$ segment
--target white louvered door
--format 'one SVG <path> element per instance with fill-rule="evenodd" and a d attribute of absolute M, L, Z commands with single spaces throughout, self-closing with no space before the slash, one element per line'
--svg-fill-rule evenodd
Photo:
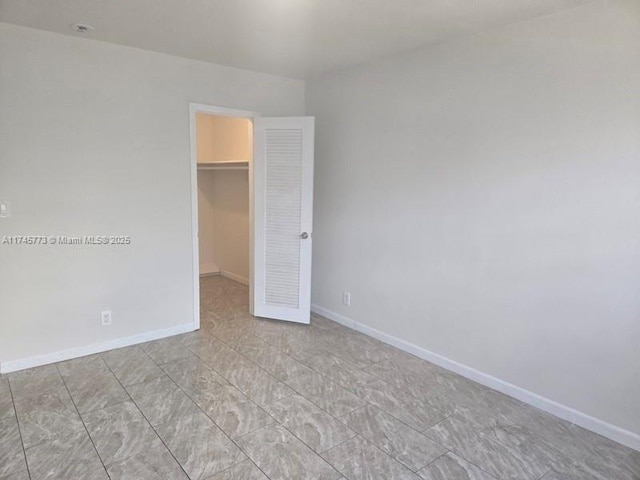
<path fill-rule="evenodd" d="M 253 196 L 253 208 L 254 212 L 252 306 L 254 316 L 304 323 L 310 323 L 311 258 L 312 252 L 313 167 L 314 157 L 314 117 L 284 117 L 280 118 L 258 118 L 254 119 Z"/>

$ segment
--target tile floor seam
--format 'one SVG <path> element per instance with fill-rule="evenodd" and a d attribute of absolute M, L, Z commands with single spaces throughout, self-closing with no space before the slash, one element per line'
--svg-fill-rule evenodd
<path fill-rule="evenodd" d="M 225 468 L 224 469 L 217 472 L 200 480 L 211 480 L 216 476 L 232 469 L 244 462 L 247 461 L 251 462 L 254 466 L 264 474 L 266 478 L 270 480 L 268 476 L 255 464 L 251 458 L 247 456 L 245 452 L 243 450 L 243 454 L 245 454 L 246 458 L 240 462 Z M 188 480 L 193 480 L 190 476 Z"/>
<path fill-rule="evenodd" d="M 340 444 L 341 445 L 347 442 L 356 438 L 360 438 L 362 440 L 367 443 L 372 447 L 376 449 L 385 457 L 396 463 L 402 467 L 413 473 L 416 473 L 405 465 L 400 462 L 392 456 L 390 455 L 381 448 L 371 441 L 367 439 L 367 438 L 356 432 L 356 436 L 353 437 Z M 339 470 L 340 475 L 346 475 L 341 472 Z M 337 447 L 332 447 L 332 449 L 338 447 L 339 445 L 335 446 Z M 327 452 L 331 450 L 330 448 Z"/>
<path fill-rule="evenodd" d="M 128 390 L 147 382 L 137 380 L 142 376 L 160 375 L 171 382 L 143 389 L 148 395 L 163 398 L 158 392 L 175 386 L 176 405 L 193 402 L 195 408 L 173 408 L 173 402 L 140 398 L 140 406 L 152 401 L 181 420 L 190 414 L 213 432 L 214 427 L 222 433 L 216 436 L 232 454 L 225 463 L 215 462 L 217 467 L 237 462 L 209 477 L 246 463 L 232 474 L 291 476 L 293 465 L 318 465 L 330 477 L 344 475 L 325 456 L 350 475 L 372 475 L 387 478 L 425 474 L 441 475 L 459 468 L 460 474 L 491 478 L 526 478 L 538 480 L 569 474 L 567 478 L 639 480 L 640 458 L 629 454 L 623 447 L 591 437 L 556 418 L 502 399 L 454 374 L 443 376 L 427 362 L 407 353 L 381 350 L 364 335 L 351 336 L 351 329 L 319 317 L 303 328 L 249 317 L 245 305 L 238 301 L 247 293 L 228 281 L 209 284 L 220 290 L 203 291 L 207 310 L 202 311 L 203 327 L 199 332 L 177 336 L 178 344 L 146 342 L 132 348 L 138 350 L 126 369 L 142 370 L 121 380 L 105 361 L 106 368 L 126 394 L 107 406 L 131 402 L 131 420 L 109 419 L 103 426 L 116 433 L 150 429 L 140 446 L 156 445 L 164 463 L 174 462 L 190 478 L 158 431 L 168 431 L 166 415 L 145 415 Z M 12 473 L 32 477 L 15 400 L 25 393 L 38 396 L 53 394 L 68 395 L 108 478 L 109 473 L 83 418 L 97 411 L 92 400 L 85 403 L 92 409 L 80 414 L 84 393 L 71 390 L 76 384 L 72 377 L 53 390 L 54 375 L 62 377 L 62 362 L 57 362 L 52 370 L 8 382 L 16 428 L 12 426 Z M 349 427 L 347 419 L 350 414 L 360 415 L 364 408 L 375 408 L 388 417 L 372 431 L 390 432 L 391 442 L 376 434 L 370 436 L 368 427 L 358 426 L 371 440 Z M 419 468 L 421 461 L 432 455 L 412 431 L 442 447 L 443 453 Z M 275 461 L 265 449 L 273 441 L 283 455 Z M 94 384 L 91 369 L 80 371 L 82 383 Z M 189 434 L 191 424 L 183 421 L 182 433 L 193 440 L 202 437 Z M 222 375 L 202 357 L 210 358 L 229 374 Z M 124 449 L 125 458 L 109 465 L 124 462 L 131 466 L 136 463 Z M 183 354 L 192 361 L 170 369 Z M 228 435 L 204 409 L 226 424 Z M 197 452 L 194 441 L 187 444 L 178 440 L 188 451 Z M 191 364 L 197 367 L 192 377 L 181 379 L 191 371 Z M 229 380 L 232 376 L 253 398 Z M 262 469 L 246 452 L 251 451 L 261 463 Z M 149 419 L 157 417 L 163 422 L 153 426 Z M 482 464 L 486 469 L 466 459 L 465 454 Z M 211 389 L 220 395 L 198 395 Z M 235 440 L 230 435 L 247 430 Z M 137 369 L 136 358 L 146 365 Z M 127 379 L 136 381 L 125 389 Z M 244 438 L 248 451 L 239 445 Z M 19 441 L 24 465 L 20 464 Z M 239 420 L 244 425 L 239 429 L 234 426 Z M 254 437 L 258 431 L 274 429 Z M 93 468 L 102 474 L 96 461 Z M 186 339 L 195 340 L 188 348 Z"/>
<path fill-rule="evenodd" d="M 445 411 L 433 405 L 430 401 L 422 399 L 410 391 L 405 389 L 397 389 L 402 391 L 405 394 L 421 402 L 425 402 L 429 408 L 448 417 L 451 415 Z M 383 382 L 390 387 L 395 389 L 395 387 L 386 380 L 378 375 L 372 372 L 367 372 L 369 371 L 363 369 L 364 372 L 374 376 L 378 379 Z M 426 430 L 436 425 L 434 424 L 424 429 Z M 382 363 L 381 361 L 377 363 Z"/>
<path fill-rule="evenodd" d="M 365 440 L 374 445 L 386 454 L 411 471 L 416 473 L 437 459 L 445 455 L 450 449 L 442 445 L 419 431 L 401 421 L 383 409 L 375 405 L 369 404 L 358 408 L 351 412 L 344 415 L 343 418 L 369 406 L 375 408 L 401 422 L 404 426 L 433 443 L 445 451 L 437 457 L 426 464 L 414 470 L 397 459 L 392 455 L 384 451 L 381 447 L 377 445 L 371 440 L 370 440 L 361 433 L 353 429 L 354 432 Z M 385 438 L 389 439 L 385 433 Z M 348 426 L 348 423 L 344 423 Z"/>
<path fill-rule="evenodd" d="M 58 374 L 62 380 L 64 386 L 79 417 L 83 425 L 85 431 L 100 462 L 106 474 L 109 479 L 111 478 L 103 461 L 99 454 L 94 442 L 89 432 L 85 422 L 81 415 L 68 387 L 65 381 L 60 372 L 58 364 L 55 364 Z"/>
<path fill-rule="evenodd" d="M 486 434 L 479 432 L 478 435 L 489 438 L 495 441 L 514 455 L 518 460 L 525 459 L 535 463 L 543 464 L 538 460 L 530 456 L 520 452 L 513 447 L 507 445 L 495 438 L 486 435 Z M 495 477 L 495 476 L 473 461 L 469 460 L 458 448 L 452 448 L 454 449 L 449 449 L 452 453 L 490 476 Z M 460 422 L 467 424 L 470 423 L 454 414 L 451 414 L 448 418 L 429 428 L 432 428 L 452 418 Z M 543 465 L 548 469 L 536 480 L 540 480 L 552 470 L 554 469 L 545 463 Z M 475 446 L 481 443 L 475 439 L 472 441 Z M 437 443 L 437 442 L 429 437 L 428 438 Z"/>
<path fill-rule="evenodd" d="M 365 402 L 365 405 L 357 407 L 350 411 L 345 413 L 341 416 L 337 416 L 319 405 L 310 398 L 309 398 L 303 393 L 290 386 L 286 384 L 299 395 L 306 399 L 310 402 L 315 405 L 319 408 L 338 420 L 342 421 L 342 417 L 343 417 L 355 411 L 368 405 L 373 405 L 365 399 L 346 389 L 350 393 L 354 395 L 359 399 Z M 345 388 L 340 385 L 324 376 L 318 372 L 317 373 L 314 369 L 314 373 L 321 375 L 323 379 L 327 381 L 335 384 L 341 388 Z"/>
<path fill-rule="evenodd" d="M 172 457 L 188 479 L 190 479 L 189 476 L 171 450 L 170 450 L 149 420 L 144 414 L 129 392 L 112 370 L 106 361 L 105 363 L 109 369 L 121 386 L 133 404 L 151 428 L 156 436 Z M 133 454 L 113 462 L 109 465 L 112 466 L 121 463 L 130 458 L 134 457 L 139 454 Z M 166 375 L 163 369 L 156 364 L 142 348 L 140 349 L 154 364 L 158 368 Z M 105 466 L 105 470 L 111 479 L 108 471 Z M 120 403 L 126 403 L 125 401 Z"/>
<path fill-rule="evenodd" d="M 520 458 L 521 457 L 535 463 L 543 463 L 528 454 L 520 452 L 513 446 L 506 444 L 496 437 L 478 430 L 477 435 L 483 438 L 488 438 L 500 445 L 515 456 Z M 453 418 L 459 422 L 466 424 L 472 423 L 469 421 L 460 417 L 453 412 L 448 418 L 449 419 Z M 538 480 L 539 480 L 553 468 L 549 465 L 547 470 Z M 474 425 L 478 429 L 482 428 L 480 425 Z M 462 458 L 465 458 L 457 452 L 456 454 Z M 537 435 L 533 434 L 531 435 L 537 439 Z M 480 443 L 474 439 L 474 444 Z M 469 462 L 465 457 L 466 461 L 473 464 L 473 462 Z M 546 463 L 543 464 L 547 467 Z"/>
<path fill-rule="evenodd" d="M 238 448 L 246 457 L 246 458 L 256 465 L 257 468 L 268 478 L 270 478 L 249 456 L 236 441 L 232 438 L 215 422 L 213 418 L 212 419 L 189 394 L 189 392 L 185 391 L 171 376 L 167 375 L 174 384 L 196 405 L 197 409 L 201 412 L 220 430 L 222 434 Z M 267 412 L 254 402 L 241 391 L 232 385 L 241 395 L 245 396 L 249 402 L 252 402 L 255 406 L 259 408 L 272 418 L 278 425 L 280 423 Z M 209 479 L 225 470 L 227 470 L 241 463 L 244 459 L 243 460 L 234 464 L 219 472 L 217 472 L 211 476 L 207 478 Z M 263 428 L 274 425 L 273 424 L 261 427 L 251 432 L 247 432 L 246 435 L 247 435 Z M 216 371 L 212 368 L 202 360 L 200 359 L 208 368 L 215 372 Z M 167 421 L 162 424 L 157 425 L 159 426 L 171 422 Z M 173 457 L 173 452 L 165 445 L 172 455 Z M 162 439 L 156 430 L 156 434 Z M 191 478 L 187 473 L 187 477 L 191 480 Z M 180 462 L 177 463 L 180 464 Z M 204 479 L 202 480 L 208 480 Z"/>
<path fill-rule="evenodd" d="M 243 453 L 265 476 L 267 479 L 271 480 L 271 478 L 253 459 L 234 439 L 230 439 Z M 237 437 L 236 441 L 237 440 L 246 435 L 252 434 L 264 428 L 274 426 L 272 425 L 263 426 L 251 432 L 249 432 L 241 436 Z M 279 426 L 279 421 L 278 423 L 276 419 L 276 422 Z"/>
<path fill-rule="evenodd" d="M 244 359 L 259 369 L 273 380 L 284 385 L 293 391 L 287 395 L 276 400 L 273 400 L 264 404 L 267 405 L 276 401 L 292 396 L 294 390 L 285 383 L 278 379 L 265 369 L 255 362 L 250 359 L 246 357 L 240 352 L 236 352 Z M 226 376 L 212 366 L 199 356 L 198 358 L 216 373 L 223 378 L 233 386 L 250 400 L 263 410 L 262 406 L 249 397 L 242 389 Z M 197 356 L 193 351 L 192 353 Z"/>
<path fill-rule="evenodd" d="M 316 369 L 312 366 L 308 364 L 304 364 L 318 374 L 330 381 L 349 391 L 362 400 L 374 406 L 387 413 L 410 428 L 417 431 L 418 433 L 422 433 L 440 422 L 434 423 L 423 430 L 419 430 L 413 427 L 392 413 L 381 407 L 379 407 L 360 395 L 355 391 L 332 379 L 326 374 Z M 391 388 L 396 388 L 384 379 L 355 365 L 351 364 L 356 369 L 373 376 Z M 434 406 L 430 402 L 426 402 L 428 407 L 445 416 L 445 420 L 448 416 L 444 411 Z M 401 389 L 403 393 L 419 401 L 425 401 L 406 390 Z M 347 415 L 362 407 L 359 407 L 344 415 Z M 311 357 L 312 358 L 319 356 L 319 354 Z M 345 362 L 349 363 L 348 361 L 344 360 Z"/>
<path fill-rule="evenodd" d="M 307 447 L 312 453 L 318 457 L 340 475 L 344 475 L 339 471 L 331 464 L 325 459 L 309 445 L 303 440 L 301 439 L 297 436 L 290 430 L 284 425 L 279 423 L 282 428 L 283 428 Z M 343 443 L 345 442 L 340 442 Z"/>
<path fill-rule="evenodd" d="M 424 466 L 417 470 L 416 472 L 424 469 L 425 468 L 426 468 L 438 460 L 447 455 L 450 453 L 455 454 L 451 449 L 446 449 L 447 451 L 435 458 L 429 462 Z"/>
<path fill-rule="evenodd" d="M 13 393 L 10 379 L 11 378 L 7 377 L 7 383 L 9 387 L 9 392 L 11 397 L 11 401 L 18 430 L 20 436 L 20 440 L 23 454 L 24 461 L 27 471 L 29 478 L 31 478 L 30 468 L 27 461 L 26 450 L 22 434 L 22 431 L 18 417 L 17 410 L 15 403 L 15 399 Z M 14 473 L 20 473 L 18 472 L 14 472 L 9 474 L 11 475 Z"/>
<path fill-rule="evenodd" d="M 427 404 L 430 408 L 443 415 L 444 419 L 430 425 L 423 430 L 419 430 L 410 425 L 400 418 L 387 410 L 374 404 L 354 391 L 340 384 L 337 384 L 349 391 L 368 404 L 380 409 L 408 427 L 422 434 L 427 430 L 450 417 L 452 415 L 446 415 L 446 413 L 427 402 Z M 419 401 L 424 401 L 405 390 L 400 390 L 405 394 Z M 391 388 L 395 388 L 395 387 L 383 379 L 378 377 L 378 379 Z M 322 373 L 315 370 L 318 374 L 331 381 L 334 381 Z M 347 415 L 365 406 L 359 407 L 344 415 Z"/>
<path fill-rule="evenodd" d="M 166 376 L 183 394 L 189 398 L 196 407 L 199 410 L 215 425 L 231 442 L 235 444 L 231 438 L 223 431 L 217 423 L 213 421 L 188 394 L 183 390 L 181 386 L 176 383 L 164 370 L 161 366 L 150 357 L 144 349 L 141 349 L 151 360 Z M 131 399 L 140 411 L 164 446 L 174 459 L 178 465 L 185 474 L 188 480 L 192 480 L 191 477 L 178 460 L 173 452 L 169 447 L 153 425 L 149 421 L 146 417 L 133 398 L 131 396 Z M 164 424 L 169 423 L 171 420 L 163 423 Z M 128 396 L 129 394 L 128 390 L 127 392 Z M 171 363 L 170 361 L 166 364 Z M 245 455 L 247 453 L 243 452 Z"/>
<path fill-rule="evenodd" d="M 297 436 L 284 425 L 275 419 L 278 426 L 282 427 L 284 429 L 308 448 L 312 454 L 318 457 L 340 475 L 343 476 L 342 472 L 339 471 L 331 464 L 305 442 Z M 243 437 L 254 434 L 261 430 L 273 427 L 275 425 L 268 425 L 254 431 L 238 437 L 238 440 Z M 246 451 L 242 450 L 249 459 L 253 460 Z M 268 478 L 272 478 L 267 475 L 265 471 L 263 471 Z"/>

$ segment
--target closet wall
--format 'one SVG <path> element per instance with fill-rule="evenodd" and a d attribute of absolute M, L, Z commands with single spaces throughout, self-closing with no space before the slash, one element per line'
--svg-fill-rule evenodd
<path fill-rule="evenodd" d="M 207 238 L 200 237 L 201 252 L 203 247 L 211 252 L 208 261 L 218 267 L 221 273 L 238 281 L 248 284 L 249 272 L 249 201 L 248 172 L 244 170 L 212 171 L 204 171 L 200 170 L 199 175 L 202 179 L 203 188 L 200 195 L 201 199 L 208 203 L 204 217 L 201 221 L 207 233 Z"/>
<path fill-rule="evenodd" d="M 214 250 L 213 246 L 214 242 L 214 198 L 213 194 L 214 190 L 214 171 L 198 170 L 198 206 L 199 228 L 199 262 L 200 274 L 209 274 L 219 272 L 219 268 L 215 261 Z"/>
<path fill-rule="evenodd" d="M 199 234 L 200 274 L 220 273 L 241 282 L 248 284 L 249 274 L 249 198 L 248 169 L 212 170 L 198 168 L 199 210 Z M 196 120 L 198 162 L 200 166 L 250 160 L 251 155 L 250 121 L 246 119 L 219 116 L 199 113 Z"/>

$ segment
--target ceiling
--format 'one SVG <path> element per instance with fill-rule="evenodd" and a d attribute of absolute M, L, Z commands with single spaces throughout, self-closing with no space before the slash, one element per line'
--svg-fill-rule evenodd
<path fill-rule="evenodd" d="M 0 0 L 0 21 L 77 36 L 69 26 L 74 23 L 86 23 L 96 28 L 88 37 L 98 40 L 136 47 L 225 65 L 296 78 L 307 78 L 319 73 L 424 45 L 501 26 L 576 6 L 589 0 Z"/>

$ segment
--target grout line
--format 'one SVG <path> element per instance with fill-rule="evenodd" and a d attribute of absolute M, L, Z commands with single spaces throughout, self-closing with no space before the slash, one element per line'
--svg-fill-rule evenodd
<path fill-rule="evenodd" d="M 107 362 L 103 360 L 109 369 L 121 386 L 133 404 L 140 413 L 162 444 L 166 449 L 186 476 L 187 478 L 191 478 L 184 469 L 171 450 L 167 446 L 162 438 L 158 433 L 132 397 L 126 388 L 115 374 L 111 369 Z M 158 368 L 166 375 L 166 374 L 141 347 L 140 349 L 151 361 L 154 365 Z M 131 455 L 111 464 L 120 463 L 137 455 Z M 152 379 L 151 381 L 156 379 Z"/>
<path fill-rule="evenodd" d="M 25 464 L 29 478 L 31 478 L 30 470 L 26 454 L 26 448 L 25 448 L 19 419 L 18 418 L 17 410 L 11 384 L 9 377 L 7 377 L 7 383 L 9 387 L 9 391 L 11 398 L 12 405 L 14 412 L 15 419 L 19 434 Z M 19 473 L 18 471 L 13 473 Z"/>
<path fill-rule="evenodd" d="M 60 372 L 59 367 L 59 363 L 54 364 L 54 365 L 58 374 L 61 379 L 67 393 L 76 411 L 76 412 L 82 423 L 86 433 L 103 468 L 108 478 L 111 478 L 104 463 L 90 434 L 83 418 L 79 411 L 79 410 L 67 384 Z"/>
<path fill-rule="evenodd" d="M 185 396 L 191 400 L 198 410 L 204 414 L 228 440 L 236 446 L 247 458 L 229 467 L 230 468 L 239 464 L 246 460 L 251 461 L 263 474 L 269 478 L 267 474 L 255 463 L 236 441 L 232 438 L 216 423 L 214 419 L 210 417 L 204 409 L 190 396 L 188 392 L 183 389 L 162 367 L 161 365 L 156 364 L 163 372 L 177 387 Z M 217 375 L 228 382 L 228 387 L 229 386 L 233 388 L 237 391 L 249 401 L 271 418 L 277 423 L 279 423 L 272 416 L 258 405 L 251 399 L 245 395 L 242 391 L 233 385 L 229 380 L 214 369 L 194 352 L 188 347 L 181 342 L 181 344 L 188 350 L 197 358 L 208 368 Z M 243 436 L 273 425 L 274 424 L 270 424 L 259 428 L 251 432 L 247 432 Z M 207 332 L 203 332 L 205 336 L 212 337 L 219 340 L 226 345 L 226 343 L 220 339 L 209 334 Z M 163 443 L 164 445 L 164 442 L 153 426 L 152 427 Z M 165 447 L 170 451 L 173 457 L 173 453 L 169 447 L 165 443 Z M 224 387 L 227 386 L 220 384 L 220 387 Z M 213 475 L 216 475 L 221 472 L 217 472 Z M 178 464 L 182 467 L 179 461 Z M 190 478 L 188 474 L 186 476 Z"/>
<path fill-rule="evenodd" d="M 253 460 L 236 441 L 225 432 L 189 394 L 189 393 L 180 386 L 171 376 L 167 374 L 167 377 L 194 403 L 198 410 L 204 414 L 228 440 L 238 448 L 247 458 L 227 468 L 226 470 L 239 464 L 246 460 L 250 461 L 268 478 L 268 476 Z M 232 384 L 227 384 L 236 390 L 249 401 L 262 410 L 265 414 L 269 415 L 277 424 L 277 420 L 261 408 L 241 391 Z M 229 381 L 213 368 L 212 368 L 198 356 L 194 353 L 195 356 L 208 368 L 217 375 L 227 381 Z M 241 436 L 250 434 L 274 424 L 270 424 L 259 428 L 251 432 L 247 432 Z M 220 384 L 220 387 L 224 387 L 228 385 Z M 217 472 L 213 475 L 216 475 L 221 472 Z M 191 351 L 188 347 L 184 347 Z"/>
<path fill-rule="evenodd" d="M 474 462 L 469 460 L 458 448 L 449 448 L 439 443 L 435 440 L 428 436 L 423 433 L 428 439 L 448 450 L 449 451 L 439 457 L 440 458 L 448 453 L 452 453 L 461 458 L 481 471 L 493 478 L 496 478 L 483 468 Z M 441 424 L 445 422 L 450 419 L 454 418 L 466 424 L 466 421 L 452 414 L 446 418 L 439 422 L 433 425 L 424 431 L 425 432 L 436 426 Z M 532 458 L 527 456 L 516 451 L 517 455 L 515 456 L 522 456 L 530 459 Z M 510 450 L 515 450 L 498 441 L 498 443 L 502 445 Z M 474 445 L 476 445 L 480 442 L 473 440 Z M 547 470 L 543 475 L 539 480 L 545 475 L 549 472 Z M 438 459 L 434 459 L 433 461 L 428 464 L 429 465 Z"/>
<path fill-rule="evenodd" d="M 226 380 L 237 390 L 249 400 L 268 415 L 275 421 L 275 425 L 280 426 L 309 449 L 311 453 L 318 457 L 325 463 L 330 466 L 333 470 L 341 475 L 343 474 L 336 469 L 323 458 L 322 458 L 318 452 L 317 452 L 301 439 L 292 432 L 284 425 L 280 422 L 267 411 L 263 406 L 259 405 L 255 402 L 243 392 L 235 385 L 225 376 L 214 368 L 190 349 L 186 347 L 203 362 L 206 366 Z M 271 402 L 268 402 L 265 406 L 282 400 L 290 397 L 298 393 L 292 388 L 284 382 L 279 380 L 268 371 L 258 364 L 251 359 L 247 357 L 237 350 L 233 345 L 228 343 L 224 340 L 212 334 L 205 332 L 205 334 L 217 339 L 218 340 L 229 347 L 244 359 L 255 365 L 266 373 L 280 383 L 284 385 L 292 391 L 292 393 L 285 397 L 280 398 Z M 238 438 L 254 434 L 260 430 L 273 427 L 274 423 L 270 425 L 266 425 L 255 430 L 251 432 L 248 432 L 242 435 Z M 253 460 L 243 448 L 231 438 L 228 437 L 252 462 Z M 253 463 L 268 477 L 268 476 L 254 461 Z M 215 424 L 215 421 L 209 417 L 214 424 Z M 235 346 L 239 345 L 236 341 Z M 310 403 L 314 403 L 307 399 Z M 184 393 L 188 396 L 187 392 Z M 252 334 L 254 332 L 249 332 Z M 181 387 L 178 385 L 179 389 Z M 204 412 L 206 416 L 206 412 L 202 411 Z"/>
<path fill-rule="evenodd" d="M 426 468 L 434 463 L 438 460 L 450 453 L 453 453 L 452 450 L 448 449 L 447 448 L 445 452 L 429 462 L 425 465 L 416 471 L 416 473 L 425 468 Z"/>

